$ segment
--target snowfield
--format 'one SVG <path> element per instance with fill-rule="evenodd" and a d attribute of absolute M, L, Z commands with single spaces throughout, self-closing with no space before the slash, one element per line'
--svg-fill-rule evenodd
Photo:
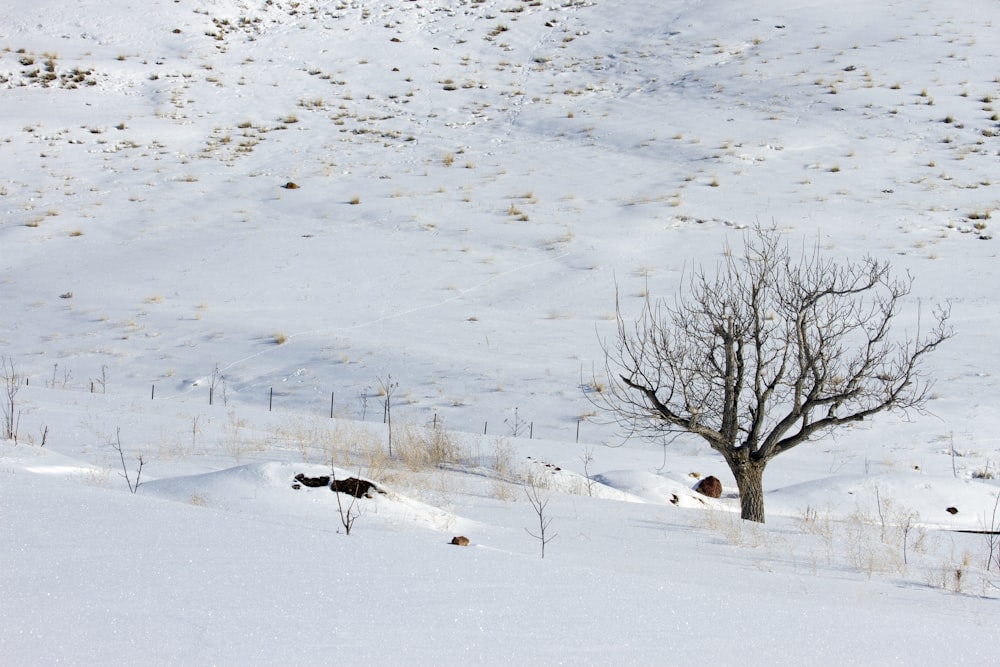
<path fill-rule="evenodd" d="M 1000 574 L 1000 529 L 998 415 L 997 161 L 1000 154 L 1000 7 L 986 1 L 869 3 L 520 1 L 84 0 L 63 4 L 7 0 L 0 9 L 0 352 L 13 385 L 15 439 L 0 443 L 0 664 L 270 665 L 317 658 L 402 665 L 513 664 L 988 664 L 995 660 Z M 929 357 L 925 370 L 936 381 L 926 414 L 884 414 L 778 457 L 764 474 L 768 523 L 742 523 L 734 483 L 723 461 L 694 437 L 663 444 L 625 438 L 591 402 L 602 389 L 603 343 L 615 334 L 616 293 L 626 316 L 638 315 L 646 295 L 673 299 L 696 267 L 711 267 L 757 223 L 779 227 L 793 248 L 815 246 L 840 261 L 878 256 L 915 281 L 897 330 L 912 336 L 935 304 L 950 303 L 956 336 Z M 363 499 L 294 484 L 297 474 L 364 477 L 380 489 Z M 706 498 L 692 488 L 709 474 L 722 480 L 722 497 Z M 546 501 L 540 517 L 526 490 Z"/>

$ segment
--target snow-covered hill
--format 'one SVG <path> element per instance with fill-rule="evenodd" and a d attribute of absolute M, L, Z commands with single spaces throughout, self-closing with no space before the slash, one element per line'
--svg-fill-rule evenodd
<path fill-rule="evenodd" d="M 405 664 L 489 663 L 676 664 L 706 653 L 718 662 L 793 662 L 827 656 L 864 663 L 990 660 L 996 575 L 985 572 L 983 536 L 952 532 L 990 527 L 997 494 L 997 383 L 996 168 L 1000 147 L 1000 75 L 993 2 L 747 3 L 470 0 L 461 2 L 269 0 L 79 1 L 65 5 L 8 0 L 0 9 L 0 353 L 31 381 L 17 396 L 19 442 L 0 445 L 2 526 L 0 663 L 271 664 L 319 652 Z M 601 340 L 613 334 L 616 289 L 625 315 L 637 314 L 646 293 L 672 298 L 693 266 L 710 266 L 756 222 L 778 225 L 793 245 L 816 244 L 835 258 L 883 257 L 914 278 L 914 293 L 898 323 L 910 332 L 931 303 L 950 302 L 957 336 L 928 360 L 937 383 L 925 417 L 876 419 L 775 460 L 766 473 L 767 527 L 741 525 L 726 467 L 693 439 L 667 448 L 622 439 L 594 413 L 586 385 L 602 366 Z M 334 494 L 291 488 L 293 474 L 328 471 L 331 460 L 341 474 L 363 474 L 384 484 L 345 537 Z M 430 461 L 387 457 L 383 388 L 390 387 L 396 438 L 420 449 L 442 425 L 450 455 Z M 538 559 L 537 519 L 521 487 L 533 481 L 549 493 L 555 539 Z M 721 478 L 728 493 L 715 502 L 689 490 L 708 473 Z M 138 494 L 129 495 L 114 444 L 120 437 L 130 475 L 145 460 Z M 718 619 L 742 619 L 753 601 L 753 620 L 721 636 Z M 446 545 L 459 532 L 472 538 L 469 550 Z"/>

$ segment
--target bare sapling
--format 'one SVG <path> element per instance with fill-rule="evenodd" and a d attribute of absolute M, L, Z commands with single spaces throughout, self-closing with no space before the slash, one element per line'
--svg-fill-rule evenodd
<path fill-rule="evenodd" d="M 120 439 L 120 428 L 116 428 L 116 441 L 112 443 L 112 446 L 119 454 L 123 471 L 121 474 L 126 480 L 130 492 L 134 495 L 139 487 L 140 483 L 141 474 L 144 464 L 144 458 L 141 454 L 136 458 L 138 465 L 136 470 L 134 483 L 130 476 L 125 459 L 123 448 Z"/>
<path fill-rule="evenodd" d="M 331 467 L 331 474 L 332 484 L 337 501 L 340 519 L 346 535 L 350 536 L 354 523 L 360 514 L 360 510 L 357 505 L 358 498 L 356 494 L 351 494 L 351 502 L 345 507 L 341 498 L 341 491 L 337 490 L 336 470 Z M 357 477 L 360 479 L 360 469 Z"/>
<path fill-rule="evenodd" d="M 384 422 L 387 426 L 388 432 L 388 443 L 389 457 L 392 458 L 392 428 L 391 405 L 392 397 L 395 391 L 398 387 L 398 382 L 393 382 L 390 373 L 385 380 L 379 377 L 380 392 L 384 397 Z"/>
<path fill-rule="evenodd" d="M 217 363 L 209 379 L 209 406 L 214 405 L 214 401 L 217 389 L 221 386 L 223 393 L 223 401 L 224 405 L 228 406 L 228 397 L 226 396 L 225 385 L 225 377 L 222 373 Z"/>
<path fill-rule="evenodd" d="M 539 524 L 538 532 L 536 533 L 526 528 L 526 531 L 529 535 L 540 541 L 541 550 L 541 558 L 545 558 L 545 548 L 548 543 L 557 537 L 557 535 L 549 533 L 549 529 L 552 519 L 546 513 L 549 497 L 542 494 L 537 484 L 532 479 L 524 485 L 525 493 L 537 516 Z"/>
<path fill-rule="evenodd" d="M 362 411 L 361 412 L 361 421 L 365 421 L 367 412 L 368 404 L 368 398 L 371 391 L 371 386 L 367 386 L 359 390 L 359 400 L 361 404 Z"/>
<path fill-rule="evenodd" d="M 17 372 L 13 359 L 3 357 L 0 364 L 4 386 L 3 407 L 3 435 L 5 439 L 14 441 L 16 444 L 20 416 L 20 412 L 16 407 L 16 397 L 23 383 L 23 376 Z"/>
<path fill-rule="evenodd" d="M 593 455 L 594 451 L 592 447 L 588 447 L 585 452 L 584 456 L 581 458 L 583 465 L 586 480 L 588 495 L 593 497 L 593 488 L 594 480 L 589 470 L 590 463 L 593 463 L 594 457 Z"/>
<path fill-rule="evenodd" d="M 107 386 L 108 382 L 107 371 L 108 368 L 106 364 L 101 366 L 101 376 L 98 378 L 94 378 L 91 382 L 91 393 L 95 393 L 95 388 L 100 387 L 100 393 L 105 394 L 107 393 Z"/>
<path fill-rule="evenodd" d="M 880 494 L 879 487 L 875 485 L 876 505 L 881 526 L 880 539 L 884 544 L 886 541 L 886 519 Z M 905 556 L 905 548 L 904 550 L 904 558 Z"/>
<path fill-rule="evenodd" d="M 58 375 L 59 364 L 55 363 L 53 366 L 53 373 L 51 381 L 49 384 L 49 388 L 54 389 L 59 388 L 66 389 L 73 373 L 69 370 L 64 368 L 61 384 Z"/>
<path fill-rule="evenodd" d="M 518 408 L 515 407 L 511 416 L 505 420 L 505 424 L 511 429 L 511 436 L 517 438 L 523 436 L 530 428 L 530 424 L 520 417 Z"/>
<path fill-rule="evenodd" d="M 902 544 L 903 560 L 904 568 L 908 563 L 908 551 L 910 533 L 912 532 L 919 517 L 915 512 L 905 512 L 901 517 L 899 528 L 902 538 Z"/>
<path fill-rule="evenodd" d="M 987 550 L 986 569 L 987 574 L 994 573 L 1000 575 L 1000 493 L 998 493 L 992 510 L 992 514 L 988 516 L 984 516 L 984 535 L 986 539 Z"/>

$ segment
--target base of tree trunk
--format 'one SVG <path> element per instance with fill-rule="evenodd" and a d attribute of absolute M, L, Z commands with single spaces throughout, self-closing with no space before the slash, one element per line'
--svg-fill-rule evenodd
<path fill-rule="evenodd" d="M 736 480 L 739 491 L 742 519 L 761 523 L 765 523 L 764 498 L 762 480 L 764 464 L 748 461 L 737 461 L 729 464 Z"/>

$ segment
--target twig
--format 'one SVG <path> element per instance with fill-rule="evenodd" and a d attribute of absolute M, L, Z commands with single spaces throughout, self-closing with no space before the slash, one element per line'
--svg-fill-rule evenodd
<path fill-rule="evenodd" d="M 584 471 L 587 482 L 588 495 L 593 497 L 593 487 L 594 481 L 589 470 L 589 465 L 593 462 L 594 458 L 593 454 L 595 450 L 591 447 L 586 449 L 584 456 L 582 457 Z"/>
<path fill-rule="evenodd" d="M 1000 573 L 1000 531 L 998 531 L 998 522 L 1000 518 L 997 511 L 1000 510 L 1000 493 L 998 493 L 990 519 L 989 525 L 983 525 L 987 529 L 985 533 L 988 547 L 988 554 L 986 566 L 987 573 L 995 563 L 998 573 Z M 984 514 L 984 524 L 986 523 Z"/>

